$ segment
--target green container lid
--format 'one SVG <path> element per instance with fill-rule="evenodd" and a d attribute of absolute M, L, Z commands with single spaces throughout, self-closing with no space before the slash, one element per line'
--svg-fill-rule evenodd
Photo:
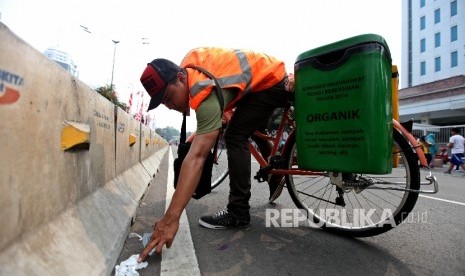
<path fill-rule="evenodd" d="M 387 43 L 383 37 L 379 35 L 375 34 L 363 34 L 332 43 L 327 45 L 316 48 L 305 52 L 301 54 L 297 57 L 296 63 L 300 62 L 307 59 L 320 56 L 326 54 L 355 47 L 361 45 L 375 43 L 381 44 L 385 48 L 386 52 L 385 52 L 388 56 L 388 60 L 391 61 L 391 57 L 389 49 Z"/>

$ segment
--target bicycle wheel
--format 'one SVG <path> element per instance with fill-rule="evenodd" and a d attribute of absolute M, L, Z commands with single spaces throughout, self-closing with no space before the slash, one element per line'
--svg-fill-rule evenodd
<path fill-rule="evenodd" d="M 407 140 L 398 132 L 394 129 L 393 136 L 393 154 L 396 159 L 399 155 L 398 167 L 392 169 L 392 173 L 385 175 L 376 175 L 353 173 L 347 173 L 339 174 L 339 181 L 333 177 L 336 175 L 332 172 L 323 172 L 312 175 L 286 175 L 286 182 L 291 198 L 298 208 L 307 216 L 309 224 L 314 227 L 320 227 L 326 230 L 340 234 L 357 237 L 364 237 L 377 235 L 388 231 L 402 222 L 412 210 L 418 198 L 418 193 L 399 189 L 419 190 L 420 182 L 420 177 L 418 161 L 416 156 Z M 284 155 L 287 168 L 298 168 L 296 143 L 294 134 L 289 142 L 289 150 Z"/>
<path fill-rule="evenodd" d="M 229 172 L 228 167 L 227 153 L 223 136 L 220 136 L 220 140 L 219 140 L 217 148 L 217 152 L 215 158 L 212 171 L 212 177 L 211 188 L 212 190 L 222 183 L 224 179 L 228 176 Z"/>

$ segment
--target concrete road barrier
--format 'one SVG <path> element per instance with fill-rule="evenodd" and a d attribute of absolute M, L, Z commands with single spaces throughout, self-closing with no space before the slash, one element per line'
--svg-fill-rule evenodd
<path fill-rule="evenodd" d="M 166 141 L 156 136 L 156 143 L 152 142 L 152 131 L 121 110 L 19 38 L 0 22 L 0 129 L 1 133 L 0 140 L 0 216 L 2 223 L 0 230 L 0 275 L 108 275 L 114 267 L 141 197 L 158 168 L 159 162 L 168 149 Z"/>

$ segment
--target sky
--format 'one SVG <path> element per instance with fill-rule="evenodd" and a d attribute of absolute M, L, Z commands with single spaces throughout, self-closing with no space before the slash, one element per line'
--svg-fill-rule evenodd
<path fill-rule="evenodd" d="M 42 53 L 48 48 L 55 48 L 70 54 L 78 67 L 80 79 L 93 88 L 110 84 L 113 70 L 113 83 L 121 101 L 127 102 L 131 92 L 144 91 L 139 79 L 147 63 L 156 58 L 167 58 L 178 64 L 189 50 L 196 47 L 209 46 L 249 49 L 269 54 L 285 62 L 288 73 L 292 73 L 294 64 L 298 55 L 309 50 L 356 35 L 371 33 L 380 35 L 387 41 L 394 64 L 401 65 L 401 1 L 369 0 L 301 0 L 279 1 L 240 0 L 230 1 L 208 0 L 179 0 L 175 1 L 135 0 L 130 1 L 114 0 L 0 0 L 1 21 L 17 35 Z M 162 106 L 149 113 L 154 117 L 156 129 L 171 126 L 179 129 L 182 121 L 182 114 Z M 195 116 L 192 111 L 186 127 L 190 131 L 195 130 Z M 148 95 L 144 92 L 144 101 L 149 101 Z M 91 33 L 84 31 L 84 26 Z M 112 40 L 119 41 L 116 45 Z"/>

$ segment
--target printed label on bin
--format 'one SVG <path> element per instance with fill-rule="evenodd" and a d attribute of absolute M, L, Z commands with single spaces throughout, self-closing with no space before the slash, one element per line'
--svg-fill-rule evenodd
<path fill-rule="evenodd" d="M 316 148 L 318 155 L 337 156 L 347 156 L 349 153 L 348 149 L 357 149 L 361 147 L 365 144 L 365 133 L 363 128 L 357 127 L 356 123 L 362 119 L 361 117 L 363 112 L 360 107 L 330 111 L 318 112 L 311 112 L 306 115 L 306 124 L 330 123 L 348 127 L 348 129 L 336 129 L 333 124 L 332 130 L 316 128 L 312 130 L 305 131 L 305 144 L 307 148 Z M 366 76 L 358 76 L 351 78 L 334 81 L 307 86 L 303 90 L 307 97 L 314 97 L 313 101 L 317 104 L 326 104 L 335 100 L 345 99 L 349 98 L 350 93 L 359 93 Z"/>

